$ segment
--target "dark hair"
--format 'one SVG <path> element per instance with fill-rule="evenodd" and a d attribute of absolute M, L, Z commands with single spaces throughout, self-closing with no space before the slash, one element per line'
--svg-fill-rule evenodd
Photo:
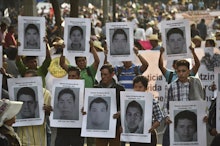
<path fill-rule="evenodd" d="M 32 74 L 33 78 L 35 76 L 39 76 L 37 73 L 37 71 L 32 69 L 27 69 L 29 70 L 26 70 L 24 74 Z"/>
<path fill-rule="evenodd" d="M 104 64 L 100 69 L 100 71 L 104 69 L 106 69 L 110 72 L 108 73 L 113 73 L 114 71 L 114 67 L 110 64 Z"/>
<path fill-rule="evenodd" d="M 174 121 L 174 126 L 176 129 L 178 122 L 178 120 L 185 119 L 187 119 L 193 122 L 193 125 L 197 131 L 197 116 L 194 112 L 187 110 L 185 110 L 180 112 L 175 116 Z"/>
<path fill-rule="evenodd" d="M 166 35 L 167 39 L 168 41 L 170 36 L 170 35 L 175 33 L 180 34 L 183 38 L 184 36 L 183 31 L 179 28 L 173 28 L 169 29 L 169 30 Z"/>
<path fill-rule="evenodd" d="M 29 95 L 34 99 L 32 100 L 36 101 L 36 97 L 35 92 L 32 88 L 28 87 L 23 87 L 19 89 L 17 93 L 17 100 L 19 101 L 20 96 L 23 95 Z"/>
<path fill-rule="evenodd" d="M 93 102 L 94 103 L 104 103 L 106 107 L 106 112 L 108 109 L 108 105 L 106 101 L 107 100 L 102 99 L 104 98 L 98 97 L 94 99 L 90 102 L 89 109 L 90 111 L 92 107 Z"/>
<path fill-rule="evenodd" d="M 215 41 L 212 39 L 206 39 L 206 43 L 209 42 L 211 46 L 215 47 L 216 45 Z"/>
<path fill-rule="evenodd" d="M 6 49 L 9 51 L 6 53 L 8 59 L 12 60 L 16 60 L 15 59 L 17 55 L 18 49 L 16 48 L 10 48 Z"/>
<path fill-rule="evenodd" d="M 80 76 L 80 69 L 79 68 L 74 66 L 70 66 L 69 68 L 68 66 L 68 73 L 72 71 L 75 71 L 77 74 L 78 75 Z"/>
<path fill-rule="evenodd" d="M 140 75 L 136 76 L 133 80 L 133 87 L 135 83 L 141 82 L 144 86 L 146 89 L 148 86 L 148 82 L 149 82 L 148 78 L 142 75 Z"/>
<path fill-rule="evenodd" d="M 24 59 L 25 63 L 29 61 L 37 58 L 36 56 L 26 56 Z"/>
<path fill-rule="evenodd" d="M 113 40 L 114 40 L 116 35 L 121 34 L 125 36 L 126 42 L 127 40 L 127 35 L 123 29 L 116 29 L 113 34 L 112 39 Z"/>
<path fill-rule="evenodd" d="M 83 36 L 83 29 L 81 27 L 77 26 L 72 26 L 74 27 L 71 27 L 69 35 L 71 36 L 72 32 L 76 30 L 79 30 L 82 36 Z"/>
<path fill-rule="evenodd" d="M 29 29 L 33 29 L 36 30 L 39 35 L 39 30 L 37 26 L 34 24 L 28 24 L 25 29 L 25 32 L 26 34 Z"/>
<path fill-rule="evenodd" d="M 133 100 L 134 101 L 129 102 L 126 109 L 126 114 L 128 110 L 128 108 L 134 107 L 132 108 L 136 108 L 140 111 L 141 117 L 143 114 L 143 110 L 141 106 L 137 101 Z"/>
<path fill-rule="evenodd" d="M 61 90 L 60 91 L 58 95 L 58 100 L 59 102 L 60 97 L 65 94 L 71 94 L 73 98 L 74 103 L 75 101 L 75 93 L 73 92 L 74 91 L 69 88 L 65 88 Z"/>
<path fill-rule="evenodd" d="M 190 64 L 187 60 L 178 60 L 176 63 L 176 64 L 177 67 L 182 66 L 186 66 L 189 70 Z"/>
<path fill-rule="evenodd" d="M 86 57 L 84 56 L 76 56 L 75 58 L 75 62 L 77 62 L 77 60 L 81 58 L 85 58 L 86 60 Z"/>

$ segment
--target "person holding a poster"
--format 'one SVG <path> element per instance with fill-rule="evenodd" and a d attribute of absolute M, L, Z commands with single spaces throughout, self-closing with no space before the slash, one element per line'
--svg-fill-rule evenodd
<path fill-rule="evenodd" d="M 75 57 L 75 61 L 77 66 L 80 70 L 80 74 L 82 80 L 83 78 L 85 81 L 85 87 L 88 88 L 92 88 L 94 86 L 95 82 L 95 77 L 100 61 L 99 57 L 95 48 L 94 47 L 93 41 L 90 41 L 90 46 L 91 52 L 93 55 L 94 61 L 91 65 L 87 66 L 87 60 L 85 56 L 77 56 Z M 64 57 L 62 53 L 61 55 L 60 58 L 60 66 L 67 72 L 68 72 L 68 68 L 72 67 L 71 66 L 71 65 L 66 64 L 65 59 L 65 55 Z"/>
<path fill-rule="evenodd" d="M 159 105 L 159 102 L 153 98 L 153 116 L 152 126 L 148 131 L 150 134 L 151 132 L 151 143 L 138 143 L 130 142 L 130 146 L 156 146 L 157 144 L 157 139 L 156 130 L 158 126 L 159 128 L 160 123 L 164 117 Z M 133 87 L 134 91 L 138 91 L 145 92 L 147 91 L 148 83 L 149 80 L 144 76 L 140 75 L 136 77 L 135 77 L 133 81 Z"/>
<path fill-rule="evenodd" d="M 110 121 L 108 114 L 108 110 L 109 110 L 107 101 L 101 97 L 98 97 L 94 99 L 90 102 L 88 116 L 91 118 L 88 118 L 87 125 L 87 129 L 106 130 L 110 129 L 109 128 L 109 119 Z"/>
<path fill-rule="evenodd" d="M 112 40 L 110 51 L 110 55 L 128 55 L 130 54 L 130 50 L 128 46 L 128 37 L 125 31 L 126 30 L 119 28 L 121 29 L 115 29 L 113 35 L 112 34 L 112 38 L 111 42 Z"/>
<path fill-rule="evenodd" d="M 175 132 L 174 136 L 174 140 L 177 142 L 184 142 L 197 141 L 197 115 L 192 111 L 187 110 L 183 110 L 176 115 L 174 119 L 174 130 Z"/>
<path fill-rule="evenodd" d="M 51 56 L 49 50 L 49 45 L 45 45 L 47 46 L 46 49 L 46 56 L 41 66 L 38 66 L 38 63 L 37 56 L 25 56 L 22 60 L 22 57 L 21 56 L 17 56 L 16 59 L 16 65 L 21 76 L 25 76 L 24 75 L 27 70 L 36 70 L 38 75 L 42 77 L 43 83 L 43 87 L 46 87 L 46 83 L 45 79 L 48 72 L 48 67 L 50 66 L 51 60 Z M 44 41 L 47 43 L 47 42 L 46 38 Z"/>
<path fill-rule="evenodd" d="M 172 123 L 172 122 L 169 117 L 169 101 L 184 101 L 197 100 L 201 101 L 205 99 L 205 95 L 203 87 L 199 78 L 197 78 L 190 76 L 190 71 L 189 67 L 190 65 L 188 61 L 186 60 L 178 60 L 176 63 L 176 70 L 178 78 L 178 79 L 171 83 L 169 88 L 168 89 L 167 95 L 166 95 L 164 100 L 163 111 L 165 119 L 165 123 L 168 125 Z M 168 126 L 163 136 L 163 146 L 169 146 L 170 144 L 169 130 L 169 126 Z M 181 94 L 177 94 L 180 93 L 181 91 Z"/>
<path fill-rule="evenodd" d="M 39 29 L 36 25 L 31 23 L 32 24 L 28 24 L 25 29 L 24 32 L 24 48 L 27 49 L 40 49 L 40 36 Z"/>
<path fill-rule="evenodd" d="M 81 132 L 81 128 L 57 128 L 57 130 L 55 142 L 55 146 L 59 146 L 64 145 L 66 146 L 78 144 L 78 146 L 83 146 L 84 142 L 84 138 L 80 136 Z M 68 79 L 80 79 L 80 69 L 77 67 L 73 67 L 73 66 L 68 68 Z"/>
<path fill-rule="evenodd" d="M 163 57 L 164 49 L 162 46 L 160 49 L 160 53 L 158 65 L 163 75 L 166 79 L 167 83 L 169 84 L 173 81 L 177 79 L 178 77 L 176 70 L 177 68 L 176 64 L 177 60 L 174 60 L 173 63 L 173 69 L 175 70 L 170 70 L 165 67 L 163 61 Z M 197 56 L 195 52 L 195 49 L 191 46 L 190 45 L 190 49 L 192 53 L 195 63 L 192 68 L 191 70 L 190 68 L 190 74 L 188 75 L 192 76 L 195 76 L 197 73 L 200 66 L 200 61 Z"/>
<path fill-rule="evenodd" d="M 113 77 L 114 75 L 114 69 L 112 65 L 110 64 L 105 64 L 101 67 L 100 72 L 101 70 L 101 80 L 98 84 L 93 87 L 98 88 L 115 88 L 116 90 L 116 97 L 117 110 L 118 112 L 113 115 L 113 118 L 118 119 L 117 121 L 116 130 L 116 137 L 114 138 L 96 138 L 96 146 L 108 146 L 109 143 L 109 146 L 120 146 L 120 126 L 121 126 L 120 122 L 118 118 L 120 117 L 120 91 L 125 91 L 124 87 L 116 83 L 116 82 Z"/>
<path fill-rule="evenodd" d="M 72 26 L 70 30 L 69 37 L 70 42 L 68 48 L 68 50 L 80 51 L 84 51 L 85 50 L 84 45 L 83 43 L 82 45 L 83 35 L 83 29 L 81 27 L 77 26 Z"/>
<path fill-rule="evenodd" d="M 51 95 L 49 91 L 47 89 L 43 88 L 43 96 L 45 97 L 40 97 L 37 99 L 43 98 L 44 102 L 43 109 L 38 109 L 40 110 L 44 110 L 45 115 L 45 119 L 46 118 L 42 124 L 43 125 L 26 126 L 18 127 L 17 129 L 17 133 L 21 140 L 22 145 L 30 145 L 37 146 L 35 145 L 43 146 L 48 145 L 46 144 L 51 142 L 49 141 L 47 141 L 47 132 L 49 131 L 45 130 L 45 129 L 48 123 L 46 121 L 48 120 L 51 110 L 52 112 L 51 101 Z M 24 75 L 24 77 L 31 77 L 38 76 L 37 71 L 35 70 L 27 70 Z"/>
<path fill-rule="evenodd" d="M 125 125 L 125 133 L 136 133 L 143 134 L 143 126 L 144 128 L 143 121 L 143 110 L 141 106 L 137 101 L 133 100 L 134 101 L 130 101 L 127 106 L 126 110 L 125 123 L 126 127 Z"/>
<path fill-rule="evenodd" d="M 167 46 L 167 54 L 169 55 L 174 54 L 178 54 L 187 53 L 186 47 L 186 43 L 184 35 L 183 30 L 182 30 L 179 28 L 173 28 L 169 29 L 166 35 L 167 42 L 166 40 Z"/>
<path fill-rule="evenodd" d="M 122 61 L 123 65 L 117 66 L 114 67 L 115 74 L 117 77 L 117 81 L 118 79 L 119 83 L 125 87 L 125 89 L 133 89 L 133 80 L 135 76 L 140 75 L 146 71 L 149 65 L 149 64 L 145 58 L 140 54 L 138 52 L 138 48 L 136 47 L 133 48 L 134 52 L 140 61 L 142 66 L 136 65 L 131 61 Z M 105 56 L 104 63 L 108 63 L 107 57 L 108 51 L 105 44 L 105 52 L 104 50 Z"/>

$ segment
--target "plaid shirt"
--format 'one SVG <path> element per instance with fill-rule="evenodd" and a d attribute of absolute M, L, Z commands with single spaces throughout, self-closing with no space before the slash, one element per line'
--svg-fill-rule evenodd
<path fill-rule="evenodd" d="M 169 107 L 169 101 L 189 101 L 189 82 L 183 83 L 182 83 L 178 80 L 175 81 L 171 83 L 167 93 L 164 100 L 163 109 L 164 117 L 168 116 L 169 112 L 168 113 Z"/>
<path fill-rule="evenodd" d="M 153 110 L 152 114 L 153 118 L 153 122 L 157 121 L 160 122 L 161 122 L 161 121 L 163 118 L 164 117 L 159 105 L 159 102 L 157 100 L 153 99 Z"/>

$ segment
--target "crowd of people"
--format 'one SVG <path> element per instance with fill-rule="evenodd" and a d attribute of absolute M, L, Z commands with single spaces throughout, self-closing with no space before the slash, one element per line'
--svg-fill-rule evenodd
<path fill-rule="evenodd" d="M 186 11 L 198 10 L 203 11 L 207 9 L 215 10 L 219 10 L 219 1 L 215 1 L 211 4 L 204 3 L 203 0 L 199 0 L 195 2 L 190 1 L 183 3 L 174 1 L 170 1 L 166 4 L 161 2 L 147 3 L 143 4 L 137 0 L 133 2 L 128 2 L 123 6 L 116 4 L 117 22 L 134 22 L 134 47 L 133 52 L 142 64 L 138 66 L 131 61 L 123 61 L 121 66 L 113 66 L 107 57 L 108 53 L 112 55 L 116 52 L 123 55 L 128 54 L 127 35 L 122 28 L 114 31 L 111 42 L 106 42 L 105 29 L 107 28 L 103 22 L 103 11 L 93 6 L 92 8 L 84 6 L 79 8 L 79 18 L 91 18 L 91 29 L 90 52 L 93 58 L 94 62 L 88 62 L 86 56 L 79 56 L 75 57 L 76 66 L 67 63 L 63 54 L 63 50 L 66 45 L 68 50 L 85 50 L 82 41 L 85 41 L 82 28 L 74 26 L 69 29 L 69 39 L 71 43 L 65 44 L 62 37 L 57 35 L 57 29 L 51 15 L 40 14 L 46 17 L 47 23 L 47 35 L 45 39 L 46 47 L 46 56 L 41 66 L 38 66 L 37 56 L 18 56 L 18 47 L 21 43 L 17 41 L 20 32 L 17 31 L 17 20 L 13 13 L 9 13 L 9 17 L 6 19 L 0 18 L 0 41 L 3 51 L 3 66 L 0 71 L 3 75 L 2 84 L 2 98 L 0 101 L 0 146 L 19 145 L 50 146 L 52 141 L 49 120 L 50 113 L 56 108 L 60 111 L 59 115 L 55 115 L 55 118 L 71 120 L 78 119 L 79 115 L 70 118 L 68 113 L 72 113 L 75 102 L 75 93 L 69 88 L 65 88 L 58 93 L 58 101 L 59 105 L 56 107 L 51 107 L 51 94 L 46 85 L 46 76 L 54 54 L 59 55 L 59 65 L 67 74 L 69 79 L 85 79 L 85 88 L 116 88 L 116 100 L 117 112 L 112 117 L 117 120 L 115 138 L 86 138 L 87 146 L 116 146 L 125 145 L 125 143 L 120 141 L 120 133 L 143 133 L 143 125 L 139 124 L 142 120 L 143 114 L 143 110 L 140 104 L 136 101 L 131 101 L 128 105 L 126 111 L 126 129 L 121 129 L 120 112 L 120 91 L 132 90 L 146 93 L 149 80 L 142 74 L 147 70 L 150 63 L 137 51 L 146 49 L 141 42 L 149 40 L 151 47 L 147 49 L 156 50 L 160 53 L 158 60 L 158 67 L 169 85 L 164 103 L 163 111 L 156 99 L 153 99 L 152 109 L 153 113 L 152 118 L 152 126 L 148 131 L 151 135 L 151 143 L 145 143 L 131 142 L 130 146 L 156 146 L 158 142 L 156 129 L 157 130 L 163 119 L 168 126 L 163 136 L 163 146 L 170 146 L 169 126 L 172 122 L 169 117 L 169 101 L 187 101 L 196 100 L 200 101 L 205 100 L 205 95 L 203 91 L 203 86 L 199 78 L 195 77 L 200 66 L 200 62 L 195 52 L 195 47 L 200 47 L 202 40 L 206 42 L 205 47 L 215 47 L 215 39 L 211 38 L 213 33 L 216 39 L 219 35 L 220 25 L 220 19 L 218 16 L 214 17 L 211 25 L 206 24 L 205 18 L 191 24 L 191 39 L 194 44 L 190 48 L 195 63 L 191 70 L 188 60 L 176 60 L 173 64 L 174 71 L 168 69 L 164 66 L 163 59 L 164 48 L 161 45 L 161 33 L 159 23 L 163 21 L 175 20 L 176 13 Z M 32 126 L 24 126 L 13 129 L 12 125 L 15 121 L 15 117 L 18 113 L 18 118 L 36 118 L 38 115 L 34 111 L 37 105 L 35 92 L 30 87 L 23 87 L 17 93 L 17 99 L 22 102 L 9 101 L 7 78 L 30 77 L 36 76 L 41 76 L 43 80 L 43 91 L 45 119 L 42 125 Z M 175 137 L 178 141 L 195 141 L 194 133 L 197 129 L 195 113 L 187 110 L 177 114 L 174 119 Z M 94 115 L 89 120 L 87 127 L 105 128 L 110 123 L 97 123 L 98 120 L 102 121 L 107 118 L 106 114 L 109 110 L 105 100 L 99 97 L 91 101 L 87 114 L 82 108 L 82 114 Z M 56 129 L 55 146 L 61 146 L 74 145 L 83 146 L 84 142 L 84 138 L 80 136 L 81 128 L 62 128 L 60 127 Z M 179 29 L 170 29 L 167 34 L 167 44 L 171 54 L 178 54 L 178 51 L 186 51 L 182 47 L 183 32 Z M 216 130 L 216 99 L 214 99 L 209 109 L 209 115 L 202 121 L 207 123 L 210 135 L 215 136 L 211 146 L 216 146 L 219 142 L 219 131 Z M 36 49 L 40 47 L 38 42 L 30 40 L 30 36 L 39 37 L 39 28 L 33 24 L 29 24 L 26 28 L 25 47 Z M 98 71 L 99 64 L 103 64 L 100 70 L 101 76 L 101 80 L 97 81 L 95 77 Z M 97 52 L 103 50 L 105 57 L 104 62 L 101 62 Z M 181 136 L 181 132 L 190 127 L 187 135 Z M 112 48 L 113 52 L 108 52 L 108 50 L 106 43 L 110 43 Z M 62 18 L 69 16 L 68 11 L 62 11 Z M 180 47 L 174 47 L 173 40 L 177 41 Z M 213 92 L 217 90 L 214 83 L 211 83 Z M 109 21 L 113 21 L 113 16 L 109 13 Z M 64 105 L 68 105 L 69 109 L 65 109 Z M 208 32 L 209 26 L 213 32 Z M 214 71 L 213 64 L 209 64 Z M 116 75 L 117 81 L 112 77 Z M 181 90 L 182 94 L 177 94 Z M 100 114 L 96 115 L 97 110 Z M 119 51 L 123 49 L 123 53 Z"/>

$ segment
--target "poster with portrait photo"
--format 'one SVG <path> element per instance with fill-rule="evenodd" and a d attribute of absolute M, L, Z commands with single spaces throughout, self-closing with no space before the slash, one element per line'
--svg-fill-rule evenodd
<path fill-rule="evenodd" d="M 134 59 L 134 53 L 133 49 L 134 45 L 133 31 L 134 23 L 130 22 L 113 22 L 109 23 L 106 23 L 106 36 L 108 48 L 109 48 L 108 53 L 108 58 L 110 62 L 112 60 L 117 61 L 133 61 Z"/>
<path fill-rule="evenodd" d="M 74 128 L 81 127 L 82 119 L 81 108 L 82 110 L 83 105 L 84 85 L 84 80 L 64 79 L 56 79 L 53 81 L 52 94 L 52 99 L 53 111 L 50 116 L 51 127 L 55 127 Z"/>
<path fill-rule="evenodd" d="M 165 56 L 166 58 L 171 60 L 175 59 L 186 58 L 191 57 L 189 56 L 190 52 L 189 46 L 191 45 L 190 28 L 189 21 L 185 19 L 181 19 L 183 20 L 177 20 L 163 21 L 162 24 L 163 27 L 161 31 L 162 37 L 162 42 L 163 46 L 165 49 Z"/>
<path fill-rule="evenodd" d="M 108 88 L 85 88 L 84 110 L 86 113 L 83 117 L 82 127 L 81 132 L 81 136 L 84 137 L 90 137 L 109 138 L 115 138 L 116 130 L 116 119 L 113 119 L 113 115 L 117 112 L 116 101 L 116 89 Z"/>
<path fill-rule="evenodd" d="M 89 40 L 90 42 L 91 28 L 91 20 L 87 18 L 65 18 L 64 37 L 64 43 L 66 44 L 64 50 L 64 56 L 71 56 L 73 55 L 78 56 L 87 56 L 89 53 L 90 49 Z"/>
<path fill-rule="evenodd" d="M 150 143 L 151 141 L 151 134 L 149 133 L 148 132 L 152 125 L 152 110 L 153 98 L 153 94 L 145 92 L 129 91 L 122 91 L 120 92 L 121 98 L 120 97 L 121 107 L 121 122 L 123 131 L 121 134 L 121 141 L 130 142 L 146 143 Z"/>
<path fill-rule="evenodd" d="M 18 38 L 19 43 L 20 41 L 20 45 L 18 49 L 18 55 L 33 56 L 46 56 L 46 46 L 44 40 L 44 38 L 46 35 L 45 31 L 46 33 L 45 19 L 44 17 L 40 17 L 24 16 L 19 16 L 18 19 L 18 32 L 20 32 Z"/>
<path fill-rule="evenodd" d="M 207 102 L 205 101 L 171 101 L 169 102 L 170 112 L 170 118 L 172 122 L 170 125 L 170 145 L 181 146 L 189 145 L 192 146 L 206 146 L 207 142 L 206 141 L 206 135 L 206 123 L 202 121 L 206 114 L 207 104 Z"/>
<path fill-rule="evenodd" d="M 16 123 L 12 126 L 18 127 L 23 126 L 38 125 L 42 125 L 44 121 L 45 114 L 43 108 L 44 101 L 43 94 L 45 92 L 43 88 L 42 79 L 41 77 L 26 77 L 24 78 L 11 78 L 7 79 L 8 84 L 8 88 L 10 100 L 17 101 L 23 101 L 23 103 L 22 107 L 20 111 L 16 117 Z"/>

